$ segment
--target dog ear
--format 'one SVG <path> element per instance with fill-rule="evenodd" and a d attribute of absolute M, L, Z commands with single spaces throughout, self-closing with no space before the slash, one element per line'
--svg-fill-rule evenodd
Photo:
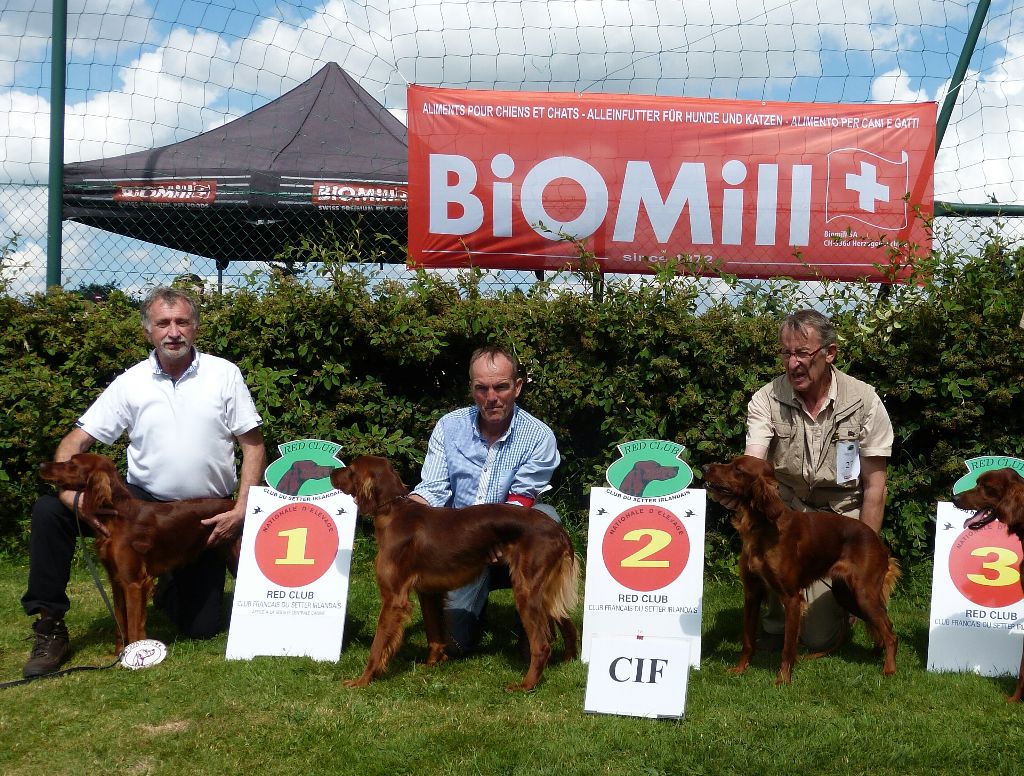
<path fill-rule="evenodd" d="M 112 486 L 110 476 L 107 472 L 100 470 L 90 474 L 86 491 L 87 492 L 89 508 L 95 512 L 103 508 L 114 509 L 112 490 Z"/>
<path fill-rule="evenodd" d="M 1004 480 L 1004 488 L 1002 497 L 999 502 L 998 509 L 1002 516 L 1004 523 L 1010 531 L 1016 532 L 1024 529 L 1024 479 L 1012 472 Z"/>
<path fill-rule="evenodd" d="M 752 483 L 752 504 L 756 511 L 772 522 L 775 522 L 784 514 L 785 506 L 781 499 L 777 482 L 764 476 L 760 475 L 755 477 Z"/>
<path fill-rule="evenodd" d="M 359 492 L 357 498 L 361 512 L 367 515 L 372 515 L 376 513 L 378 505 L 374 476 L 361 476 L 359 483 Z"/>
<path fill-rule="evenodd" d="M 330 475 L 330 480 L 333 487 L 347 493 L 350 486 L 349 482 L 348 467 L 340 467 L 334 469 Z"/>

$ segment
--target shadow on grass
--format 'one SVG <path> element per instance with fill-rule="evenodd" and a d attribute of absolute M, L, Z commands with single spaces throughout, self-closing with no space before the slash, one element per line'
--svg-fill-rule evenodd
<path fill-rule="evenodd" d="M 712 621 L 705 624 L 702 640 L 702 659 L 716 659 L 731 666 L 738 661 L 742 642 L 743 612 L 741 606 L 721 609 L 714 613 Z M 883 652 L 875 647 L 865 624 L 858 620 L 850 640 L 828 656 L 852 663 L 882 666 Z M 910 649 L 921 664 L 926 663 L 928 636 L 927 625 L 914 624 L 909 634 L 897 632 L 900 643 L 899 648 L 901 652 Z M 752 666 L 776 670 L 780 660 L 780 651 L 762 650 L 757 650 L 751 660 Z M 807 652 L 802 646 L 798 660 L 805 659 Z"/>

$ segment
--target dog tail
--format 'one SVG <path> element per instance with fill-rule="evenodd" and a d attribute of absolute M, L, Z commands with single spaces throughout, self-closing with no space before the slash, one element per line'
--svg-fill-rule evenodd
<path fill-rule="evenodd" d="M 580 561 L 578 556 L 570 550 L 562 556 L 561 561 L 545 582 L 543 598 L 545 610 L 550 617 L 557 620 L 567 618 L 578 603 L 580 575 Z"/>
<path fill-rule="evenodd" d="M 882 590 L 883 600 L 887 603 L 894 587 L 901 574 L 901 570 L 899 564 L 895 558 L 889 557 L 888 568 L 883 581 Z"/>

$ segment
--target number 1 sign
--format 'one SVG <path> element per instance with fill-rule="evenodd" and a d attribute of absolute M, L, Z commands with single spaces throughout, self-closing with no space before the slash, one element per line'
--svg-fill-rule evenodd
<path fill-rule="evenodd" d="M 249 492 L 241 553 L 226 652 L 227 659 L 246 659 L 258 655 L 307 656 L 317 660 L 338 660 L 341 650 L 356 514 L 356 508 L 350 496 L 335 490 L 314 496 L 289 496 L 271 488 L 253 487 Z"/>

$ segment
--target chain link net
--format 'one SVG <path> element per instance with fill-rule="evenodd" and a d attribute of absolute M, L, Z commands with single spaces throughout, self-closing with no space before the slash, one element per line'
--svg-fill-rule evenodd
<path fill-rule="evenodd" d="M 105 158 L 180 142 L 253 111 L 302 82 L 327 62 L 336 62 L 394 115 L 404 119 L 408 83 L 459 88 L 639 94 L 859 104 L 943 100 L 978 4 L 964 0 L 830 4 L 807 0 L 736 0 L 665 3 L 637 0 L 484 2 L 479 0 L 353 0 L 344 4 L 297 0 L 257 4 L 247 0 L 209 0 L 198 4 L 149 5 L 82 1 L 69 6 L 65 146 L 66 161 Z M 12 0 L 0 9 L 0 238 L 2 288 L 20 296 L 44 290 L 46 279 L 50 13 L 29 0 Z M 1024 204 L 1024 56 L 1024 7 L 1014 0 L 993 0 L 936 161 L 935 197 L 947 202 Z M 193 254 L 70 221 L 63 223 L 61 284 L 97 295 L 116 287 L 132 293 L 188 275 L 207 286 L 226 289 L 265 282 L 272 272 L 298 272 L 316 282 L 320 247 L 281 239 L 282 227 L 254 209 L 243 228 L 266 233 L 266 249 L 250 260 L 214 261 L 238 236 L 236 221 L 214 230 L 216 238 L 196 234 Z M 322 227 L 336 227 L 352 258 L 370 262 L 357 270 L 400 281 L 412 276 L 401 262 L 405 234 L 391 212 L 366 210 L 354 226 L 324 213 Z M 989 234 L 1012 246 L 1024 241 L 1022 219 L 941 217 L 935 220 L 935 250 L 974 253 Z M 488 271 L 481 285 L 485 292 L 529 287 L 539 279 L 535 272 Z M 702 310 L 726 294 L 717 278 L 696 279 Z M 588 294 L 593 289 L 572 273 L 560 273 L 553 283 Z M 808 281 L 797 286 L 807 303 L 815 304 L 823 285 Z M 640 283 L 644 275 L 607 279 Z M 433 270 L 455 280 L 458 270 Z"/>

